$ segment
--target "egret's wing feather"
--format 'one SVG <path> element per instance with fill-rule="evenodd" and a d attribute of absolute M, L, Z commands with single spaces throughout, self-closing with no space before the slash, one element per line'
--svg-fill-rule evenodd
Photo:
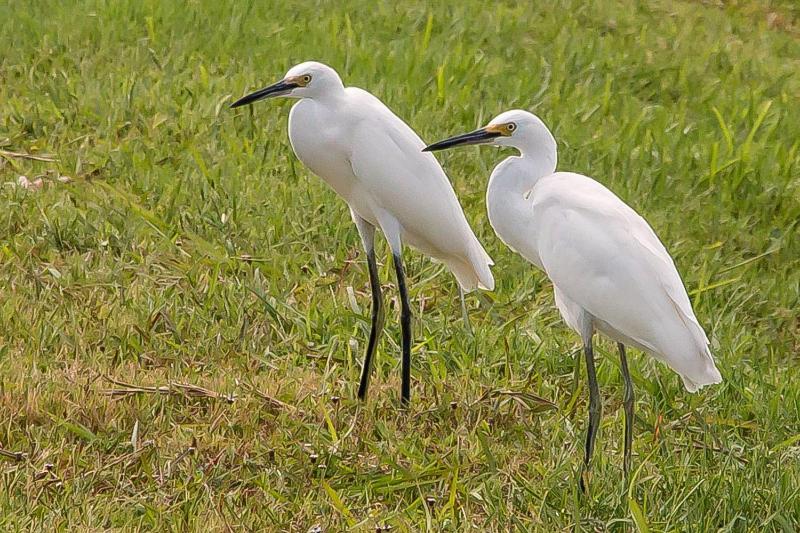
<path fill-rule="evenodd" d="M 683 284 L 671 258 L 646 221 L 599 183 L 580 175 L 560 173 L 537 183 L 532 206 L 538 225 L 542 228 L 539 237 L 539 252 L 547 274 L 558 288 L 589 312 L 623 334 L 645 346 L 653 346 L 666 358 L 688 358 L 709 355 L 706 345 L 708 341 L 693 312 Z"/>
<path fill-rule="evenodd" d="M 665 295 L 670 299 L 684 322 L 704 343 L 708 344 L 707 336 L 695 317 L 687 292 L 678 272 L 673 260 L 662 243 L 647 222 L 629 207 L 627 215 L 630 221 L 628 228 L 630 236 L 643 250 L 643 260 L 650 263 L 651 269 L 659 273 L 658 280 L 663 287 Z"/>
<path fill-rule="evenodd" d="M 370 120 L 359 123 L 354 134 L 354 141 L 350 161 L 354 173 L 360 184 L 368 190 L 376 206 L 390 212 L 407 231 L 423 230 L 437 224 L 442 230 L 458 232 L 463 229 L 461 222 L 463 215 L 453 190 L 442 170 L 429 154 L 421 152 L 415 138 L 396 129 L 394 122 L 386 119 L 380 121 Z"/>
<path fill-rule="evenodd" d="M 384 210 L 399 222 L 411 244 L 434 257 L 444 260 L 462 260 L 474 266 L 481 284 L 487 286 L 493 281 L 488 270 L 491 260 L 471 230 L 448 178 L 433 155 L 420 150 L 426 145 L 412 129 L 375 98 L 363 91 L 358 95 L 365 118 L 358 122 L 353 133 L 353 145 L 350 160 L 354 175 L 371 196 L 375 208 Z"/>

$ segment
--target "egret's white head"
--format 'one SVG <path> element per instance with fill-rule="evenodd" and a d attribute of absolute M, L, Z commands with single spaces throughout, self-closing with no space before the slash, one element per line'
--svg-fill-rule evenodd
<path fill-rule="evenodd" d="M 298 64 L 288 71 L 283 79 L 267 87 L 243 97 L 235 102 L 230 106 L 233 108 L 252 103 L 262 99 L 281 96 L 300 99 L 305 98 L 321 98 L 342 91 L 344 87 L 341 79 L 336 71 L 327 65 L 317 62 L 309 61 Z"/>
<path fill-rule="evenodd" d="M 435 151 L 462 145 L 485 144 L 497 146 L 508 146 L 518 149 L 523 155 L 535 153 L 549 156 L 555 164 L 556 152 L 556 141 L 547 127 L 535 114 L 522 110 L 511 110 L 500 114 L 493 119 L 484 127 L 469 133 L 449 138 L 426 147 L 423 151 Z"/>

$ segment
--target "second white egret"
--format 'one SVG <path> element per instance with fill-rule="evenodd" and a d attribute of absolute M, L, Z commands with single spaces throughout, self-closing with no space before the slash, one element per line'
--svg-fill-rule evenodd
<path fill-rule="evenodd" d="M 695 317 L 686 291 L 672 259 L 648 223 L 607 188 L 589 177 L 569 172 L 556 172 L 557 146 L 553 135 L 539 118 L 526 111 L 514 110 L 500 114 L 483 128 L 430 145 L 425 150 L 430 151 L 471 144 L 487 144 L 516 148 L 521 155 L 507 158 L 494 169 L 489 180 L 486 199 L 489 221 L 501 240 L 547 274 L 553 284 L 556 304 L 565 322 L 582 337 L 590 392 L 589 415 L 581 488 L 585 489 L 601 413 L 600 397 L 595 370 L 592 339 L 596 330 L 617 341 L 625 387 L 624 400 L 625 418 L 624 469 L 627 476 L 631 457 L 634 392 L 627 364 L 625 345 L 633 346 L 664 362 L 680 375 L 687 390 L 693 392 L 706 385 L 719 383 L 722 379 L 709 349 L 707 336 Z"/>
<path fill-rule="evenodd" d="M 413 130 L 372 94 L 355 87 L 345 87 L 339 75 L 329 66 L 316 62 L 304 62 L 291 68 L 281 81 L 235 101 L 233 108 L 271 97 L 282 96 L 301 100 L 291 108 L 288 127 L 291 145 L 298 158 L 347 202 L 366 251 L 372 294 L 372 317 L 371 330 L 361 373 L 358 395 L 362 400 L 366 396 L 374 354 L 383 324 L 383 304 L 374 247 L 374 234 L 376 226 L 382 230 L 391 248 L 401 301 L 402 357 L 401 400 L 406 404 L 410 398 L 411 309 L 407 292 L 402 256 L 402 244 L 406 243 L 442 262 L 452 271 L 464 292 L 480 288 L 492 290 L 494 282 L 490 268 L 492 261 L 470 228 L 449 181 L 435 157 L 422 152 L 425 144 Z"/>

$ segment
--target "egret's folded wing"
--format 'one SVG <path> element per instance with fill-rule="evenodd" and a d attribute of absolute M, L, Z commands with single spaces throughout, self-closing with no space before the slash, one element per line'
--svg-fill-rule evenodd
<path fill-rule="evenodd" d="M 537 192 L 533 210 L 540 210 L 536 220 L 541 226 L 539 252 L 547 274 L 562 291 L 588 311 L 625 335 L 646 345 L 652 345 L 652 339 L 669 337 L 669 324 L 684 328 L 703 348 L 708 341 L 693 312 L 684 286 L 669 254 L 645 220 L 599 183 L 579 175 L 567 175 L 561 179 L 571 180 L 569 184 L 556 187 L 550 179 Z"/>
<path fill-rule="evenodd" d="M 353 149 L 350 160 L 356 178 L 369 192 L 376 205 L 390 213 L 399 221 L 406 231 L 423 236 L 445 253 L 460 253 L 462 248 L 477 240 L 469 227 L 451 184 L 441 167 L 432 154 L 420 151 L 425 145 L 412 130 L 387 110 L 388 115 L 379 117 L 379 120 L 365 120 L 360 122 L 354 134 Z"/>

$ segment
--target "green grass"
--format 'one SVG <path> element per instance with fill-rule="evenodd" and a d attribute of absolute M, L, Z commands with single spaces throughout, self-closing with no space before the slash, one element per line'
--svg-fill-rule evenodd
<path fill-rule="evenodd" d="M 800 10 L 795 2 L 600 1 L 399 3 L 351 2 L 182 3 L 125 0 L 112 2 L 0 2 L 0 183 L 45 175 L 41 191 L 0 187 L 0 449 L 26 456 L 0 456 L 0 531 L 144 529 L 184 531 L 238 529 L 305 531 L 317 523 L 326 531 L 357 530 L 531 530 L 647 528 L 656 531 L 795 531 L 800 526 Z M 605 407 L 589 498 L 576 491 L 586 420 L 586 383 L 573 371 L 578 338 L 560 321 L 546 277 L 498 242 L 487 222 L 483 198 L 489 171 L 505 154 L 477 147 L 440 155 L 471 222 L 495 261 L 496 292 L 468 298 L 475 337 L 466 335 L 453 276 L 412 250 L 406 254 L 415 316 L 413 406 L 399 409 L 399 330 L 393 272 L 384 243 L 380 248 L 388 304 L 387 326 L 368 403 L 355 401 L 359 365 L 369 329 L 368 279 L 364 257 L 344 203 L 295 160 L 285 135 L 289 103 L 270 102 L 232 112 L 231 99 L 278 79 L 290 66 L 305 59 L 319 59 L 338 69 L 347 83 L 371 90 L 430 141 L 470 129 L 509 107 L 532 109 L 550 125 L 560 145 L 559 168 L 589 174 L 609 186 L 648 219 L 674 255 L 726 382 L 694 396 L 684 391 L 676 374 L 636 352 L 630 357 L 637 396 L 632 487 L 622 482 L 622 385 L 613 344 L 601 342 L 598 372 Z M 52 154 L 57 162 L 32 161 L 9 153 Z M 109 380 L 140 386 L 113 398 L 107 392 L 126 388 Z"/>

